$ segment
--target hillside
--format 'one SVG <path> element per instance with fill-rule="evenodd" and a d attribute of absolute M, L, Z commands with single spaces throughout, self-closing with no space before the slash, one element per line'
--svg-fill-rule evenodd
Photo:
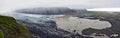
<path fill-rule="evenodd" d="M 32 38 L 30 33 L 26 27 L 21 24 L 17 23 L 15 19 L 12 17 L 4 16 L 0 16 L 0 38 Z"/>

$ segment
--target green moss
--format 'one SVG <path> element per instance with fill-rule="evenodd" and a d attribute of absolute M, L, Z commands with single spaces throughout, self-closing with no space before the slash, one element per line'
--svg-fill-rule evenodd
<path fill-rule="evenodd" d="M 16 20 L 12 17 L 4 16 L 0 16 L 0 26 L 1 28 L 0 29 L 5 30 L 3 31 L 5 36 L 8 36 L 5 38 L 9 37 L 10 38 L 30 38 L 31 35 L 27 28 L 23 25 L 16 22 Z"/>
<path fill-rule="evenodd" d="M 113 14 L 112 14 L 108 12 L 101 12 L 97 11 L 99 12 L 92 12 L 89 14 L 88 15 L 88 16 L 92 16 L 101 18 L 106 19 L 115 20 L 120 21 L 120 14 L 115 14 L 117 13 Z"/>
<path fill-rule="evenodd" d="M 87 15 L 90 15 L 88 16 L 100 17 L 108 17 L 112 15 L 113 14 L 111 14 L 107 12 L 93 12 Z"/>
<path fill-rule="evenodd" d="M 90 16 L 94 16 L 98 17 L 102 14 L 95 13 L 91 13 Z"/>
<path fill-rule="evenodd" d="M 4 35 L 1 29 L 0 31 L 0 38 L 4 38 Z"/>

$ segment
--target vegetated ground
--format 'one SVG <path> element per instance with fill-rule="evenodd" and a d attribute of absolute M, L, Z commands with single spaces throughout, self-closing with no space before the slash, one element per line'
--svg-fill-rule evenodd
<path fill-rule="evenodd" d="M 28 29 L 23 25 L 16 22 L 16 20 L 12 17 L 4 16 L 0 16 L 0 38 L 32 38 L 32 36 Z"/>

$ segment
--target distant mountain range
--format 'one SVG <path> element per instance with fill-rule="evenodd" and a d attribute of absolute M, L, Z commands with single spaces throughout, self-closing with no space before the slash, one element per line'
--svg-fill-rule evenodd
<path fill-rule="evenodd" d="M 65 7 L 55 7 L 47 8 L 43 8 L 39 7 L 41 8 L 32 8 L 20 9 L 15 10 L 15 12 L 20 13 L 35 14 L 46 15 L 55 15 L 66 14 L 79 13 L 87 13 L 87 10 L 85 9 L 72 9 Z"/>
<path fill-rule="evenodd" d="M 62 14 L 67 13 L 74 12 L 76 11 L 68 8 L 60 8 L 62 7 L 58 8 L 54 7 L 56 8 L 33 8 L 23 9 L 19 9 L 14 12 L 17 12 L 22 13 L 35 14 L 40 14 L 49 15 L 54 14 L 52 15 L 58 14 Z"/>
<path fill-rule="evenodd" d="M 21 9 L 17 9 L 13 12 L 21 13 L 32 14 L 45 15 L 72 15 L 70 14 L 74 15 L 79 14 L 77 13 L 82 14 L 91 13 L 96 12 L 100 12 L 113 13 L 115 14 L 116 12 L 118 14 L 120 12 L 120 8 L 100 8 L 86 9 L 73 9 L 65 7 L 45 7 L 47 8 L 43 7 L 40 7 L 36 8 L 27 8 Z"/>

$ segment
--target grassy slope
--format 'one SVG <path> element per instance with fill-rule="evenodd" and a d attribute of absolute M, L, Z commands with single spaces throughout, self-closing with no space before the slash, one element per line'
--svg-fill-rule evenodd
<path fill-rule="evenodd" d="M 114 14 L 116 13 L 112 14 L 105 12 L 93 12 L 89 14 L 88 15 L 88 16 L 92 16 L 97 17 L 104 19 L 115 20 L 116 20 L 120 21 L 120 13 L 118 14 Z"/>
<path fill-rule="evenodd" d="M 4 35 L 2 31 L 0 29 L 0 38 L 4 38 Z"/>
<path fill-rule="evenodd" d="M 3 37 L 3 35 L 3 33 L 5 38 L 30 38 L 31 35 L 27 28 L 21 24 L 17 23 L 15 19 L 12 17 L 4 16 L 0 16 L 0 28 L 1 32 L 0 30 L 0 36 L 2 36 L 1 38 Z"/>

